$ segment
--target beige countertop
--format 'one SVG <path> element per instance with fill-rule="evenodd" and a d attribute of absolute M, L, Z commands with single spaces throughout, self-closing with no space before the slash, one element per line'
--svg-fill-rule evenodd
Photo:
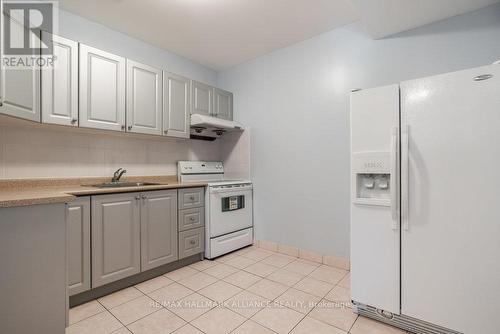
<path fill-rule="evenodd" d="M 168 176 L 142 176 L 124 177 L 121 181 L 134 182 L 150 182 L 159 183 L 158 185 L 154 185 L 114 188 L 103 188 L 91 187 L 93 185 L 111 181 L 109 178 L 80 178 L 36 179 L 10 179 L 0 180 L 0 208 L 16 207 L 42 204 L 65 203 L 73 201 L 78 196 L 82 196 L 117 193 L 132 192 L 141 192 L 146 191 L 207 186 L 207 183 L 199 182 L 181 183 L 177 181 L 177 176 Z"/>

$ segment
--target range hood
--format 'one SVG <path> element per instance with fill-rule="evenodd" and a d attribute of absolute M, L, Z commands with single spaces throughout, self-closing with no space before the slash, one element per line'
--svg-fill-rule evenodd
<path fill-rule="evenodd" d="M 236 131 L 244 131 L 243 125 L 237 122 L 233 121 L 226 120 L 214 117 L 200 114 L 191 114 L 191 127 L 190 136 L 192 139 L 213 140 L 222 136 L 224 133 Z"/>

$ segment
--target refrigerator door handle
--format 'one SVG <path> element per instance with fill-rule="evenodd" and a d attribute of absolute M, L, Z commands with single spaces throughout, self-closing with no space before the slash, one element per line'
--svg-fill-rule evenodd
<path fill-rule="evenodd" d="M 401 187 L 402 191 L 401 200 L 401 216 L 403 228 L 405 231 L 409 230 L 409 126 L 402 127 L 401 150 Z"/>
<path fill-rule="evenodd" d="M 398 136 L 399 128 L 395 126 L 392 130 L 391 139 L 391 153 L 390 160 L 391 158 L 390 173 L 390 182 L 391 204 L 392 230 L 398 230 L 398 219 L 399 221 L 398 212 L 398 199 L 397 195 L 398 193 L 397 189 L 398 155 Z"/>

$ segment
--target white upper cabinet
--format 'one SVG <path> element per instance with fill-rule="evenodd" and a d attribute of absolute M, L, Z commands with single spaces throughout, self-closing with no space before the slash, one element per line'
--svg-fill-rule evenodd
<path fill-rule="evenodd" d="M 126 69 L 126 62 L 124 58 L 80 43 L 80 84 L 79 86 L 80 126 L 94 128 L 119 131 L 125 131 L 125 103 L 126 83 L 125 79 Z"/>
<path fill-rule="evenodd" d="M 233 120 L 233 94 L 227 91 L 222 90 L 215 87 L 214 92 L 214 113 L 213 111 L 214 116 L 220 118 L 228 120 Z"/>
<path fill-rule="evenodd" d="M 190 110 L 191 106 L 190 89 L 190 79 L 164 71 L 163 76 L 163 125 L 164 135 L 168 136 L 184 138 L 189 138 L 190 132 Z"/>
<path fill-rule="evenodd" d="M 43 68 L 41 73 L 42 83 L 42 122 L 47 123 L 72 126 L 78 126 L 78 43 L 46 32 L 42 32 L 42 41 L 48 43 L 52 40 L 55 59 L 53 67 Z"/>
<path fill-rule="evenodd" d="M 162 71 L 153 67 L 127 59 L 127 87 L 126 92 L 127 130 L 129 132 L 158 135 L 162 135 Z"/>
<path fill-rule="evenodd" d="M 196 81 L 192 81 L 192 101 L 191 114 L 201 114 L 216 117 L 228 120 L 233 120 L 233 94 L 227 91 L 222 90 Z"/>
<path fill-rule="evenodd" d="M 211 116 L 213 113 L 213 94 L 214 92 L 213 87 L 196 81 L 192 81 L 192 103 L 191 114 L 201 114 Z"/>
<path fill-rule="evenodd" d="M 0 113 L 33 121 L 40 122 L 40 71 L 34 68 L 30 69 L 10 69 L 6 70 L 2 68 L 0 105 Z"/>
<path fill-rule="evenodd" d="M 40 72 L 39 68 L 32 66 L 28 68 L 12 69 L 6 69 L 2 62 L 0 62 L 0 113 L 28 120 L 40 122 L 41 99 L 40 96 Z M 23 33 L 24 28 L 15 21 L 11 21 L 11 33 Z M 33 52 L 32 56 L 36 57 L 40 55 L 40 48 L 39 39 L 32 39 L 37 48 L 33 48 Z M 2 23 L 5 18 L 2 13 Z M 2 54 L 3 52 L 3 44 L 2 46 Z"/>

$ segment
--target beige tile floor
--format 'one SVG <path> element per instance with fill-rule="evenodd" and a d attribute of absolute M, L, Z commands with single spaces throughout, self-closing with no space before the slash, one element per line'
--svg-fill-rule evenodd
<path fill-rule="evenodd" d="M 70 325 L 66 330 L 66 334 L 123 334 L 127 333 L 148 334 L 194 334 L 198 333 L 213 334 L 233 333 L 238 334 L 311 334 L 402 334 L 406 332 L 354 314 L 350 306 L 350 277 L 348 271 L 303 260 L 251 246 L 212 261 L 205 260 L 71 309 L 70 314 Z"/>

